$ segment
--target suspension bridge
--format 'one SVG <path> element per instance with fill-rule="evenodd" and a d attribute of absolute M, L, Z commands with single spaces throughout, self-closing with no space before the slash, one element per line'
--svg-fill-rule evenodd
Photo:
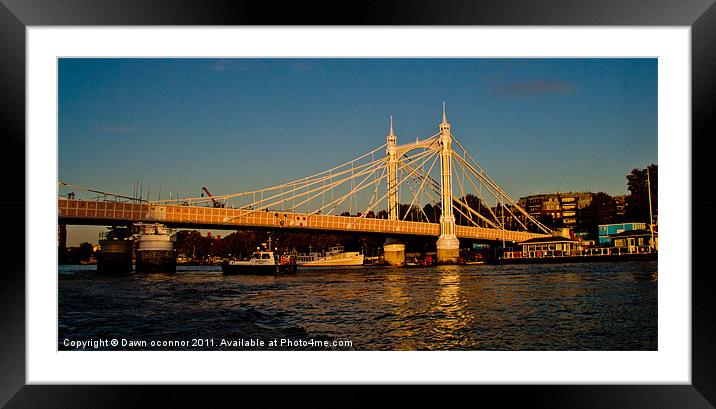
<path fill-rule="evenodd" d="M 277 185 L 245 192 L 212 196 L 188 197 L 151 200 L 136 195 L 126 196 L 59 182 L 58 188 L 82 190 L 97 195 L 89 199 L 58 197 L 58 223 L 115 226 L 140 222 L 164 224 L 171 227 L 234 229 L 262 228 L 319 231 L 377 233 L 392 237 L 417 235 L 438 237 L 436 244 L 438 262 L 449 263 L 458 260 L 460 238 L 485 241 L 518 242 L 555 233 L 531 216 L 502 190 L 486 173 L 452 133 L 443 105 L 443 115 L 436 134 L 404 144 L 399 145 L 393 129 L 392 116 L 385 144 L 352 160 L 316 174 Z M 405 246 L 398 241 L 389 240 L 384 247 L 386 259 L 401 264 Z M 439 212 L 439 218 L 430 215 L 430 208 Z M 456 214 L 461 224 L 456 224 Z"/>

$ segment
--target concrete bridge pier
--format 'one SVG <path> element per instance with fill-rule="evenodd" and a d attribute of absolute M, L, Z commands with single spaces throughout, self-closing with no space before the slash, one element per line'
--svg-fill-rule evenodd
<path fill-rule="evenodd" d="M 436 243 L 437 251 L 437 262 L 443 264 L 453 264 L 458 262 L 459 254 L 459 242 L 455 235 L 441 235 Z"/>
<path fill-rule="evenodd" d="M 97 272 L 110 274 L 117 273 L 128 273 L 132 272 L 132 241 L 120 239 L 118 240 L 101 240 L 99 244 L 101 249 L 98 254 L 97 259 Z"/>
<path fill-rule="evenodd" d="M 395 239 L 389 237 L 386 241 L 383 247 L 384 249 L 384 258 L 386 262 L 393 266 L 401 266 L 405 265 L 405 244 Z"/>
<path fill-rule="evenodd" d="M 136 259 L 136 272 L 149 273 L 159 272 L 166 273 L 174 273 L 176 270 L 176 251 L 174 248 L 175 235 L 174 237 L 164 224 L 155 223 L 153 224 L 138 224 L 139 234 L 137 238 L 138 243 Z"/>
<path fill-rule="evenodd" d="M 130 240 L 131 234 L 130 230 L 125 227 L 113 227 L 103 238 L 99 240 L 100 249 L 97 255 L 97 272 L 110 274 L 125 273 L 132 273 L 132 251 L 133 241 Z"/>

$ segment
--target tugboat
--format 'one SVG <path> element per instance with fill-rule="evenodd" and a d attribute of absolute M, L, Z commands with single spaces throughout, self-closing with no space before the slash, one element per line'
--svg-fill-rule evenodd
<path fill-rule="evenodd" d="M 223 274 L 228 275 L 238 274 L 247 275 L 264 275 L 287 274 L 296 273 L 297 269 L 296 260 L 294 256 L 286 255 L 279 255 L 270 250 L 271 239 L 269 237 L 268 244 L 268 250 L 254 252 L 248 261 L 234 260 L 225 260 L 221 265 Z"/>

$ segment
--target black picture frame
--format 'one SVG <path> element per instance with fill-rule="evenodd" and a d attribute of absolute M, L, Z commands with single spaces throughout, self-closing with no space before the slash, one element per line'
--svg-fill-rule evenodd
<path fill-rule="evenodd" d="M 139 0 L 114 1 L 110 0 L 0 0 L 0 117 L 4 148 L 0 165 L 6 190 L 0 199 L 7 242 L 0 281 L 0 404 L 15 408 L 54 407 L 144 407 L 157 398 L 163 407 L 199 404 L 201 408 L 218 406 L 223 398 L 243 403 L 253 400 L 263 401 L 268 406 L 304 404 L 355 407 L 376 403 L 404 406 L 411 401 L 444 405 L 459 395 L 471 402 L 499 402 L 499 407 L 540 407 L 601 408 L 605 407 L 654 408 L 714 408 L 716 400 L 716 304 L 711 293 L 716 287 L 716 275 L 707 266 L 706 254 L 693 251 L 691 272 L 692 292 L 692 381 L 690 385 L 537 385 L 473 386 L 446 391 L 435 387 L 397 387 L 378 397 L 368 392 L 383 392 L 384 386 L 336 386 L 329 391 L 340 395 L 340 401 L 317 400 L 318 395 L 326 397 L 326 391 L 316 386 L 205 386 L 200 390 L 178 386 L 115 386 L 25 385 L 25 223 L 33 214 L 26 213 L 24 168 L 25 161 L 25 51 L 27 26 L 106 25 L 418 25 L 490 25 L 691 26 L 692 88 L 692 191 L 699 194 L 689 210 L 694 217 L 716 211 L 712 182 L 706 168 L 713 160 L 708 156 L 709 126 L 716 116 L 716 8 L 711 0 L 674 1 L 660 0 L 605 1 L 575 0 L 528 1 L 512 0 L 475 2 L 425 1 L 382 1 L 375 4 L 356 3 L 348 5 L 335 2 L 285 3 L 236 1 L 232 2 Z M 706 240 L 706 232 L 715 231 L 713 217 L 703 217 L 689 239 L 695 244 Z"/>

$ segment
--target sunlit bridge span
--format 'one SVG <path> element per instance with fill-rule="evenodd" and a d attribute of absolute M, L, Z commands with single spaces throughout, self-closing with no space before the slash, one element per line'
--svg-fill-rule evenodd
<path fill-rule="evenodd" d="M 517 242 L 554 234 L 551 230 L 531 216 L 503 191 L 487 174 L 453 134 L 444 110 L 437 134 L 398 145 L 391 118 L 386 143 L 350 161 L 321 172 L 274 186 L 238 193 L 189 197 L 149 200 L 139 197 L 125 196 L 60 182 L 60 191 L 81 190 L 95 195 L 89 199 L 73 199 L 61 194 L 58 200 L 59 224 L 118 225 L 140 222 L 157 222 L 173 227 L 233 229 L 265 228 L 320 231 L 377 233 L 395 237 L 417 235 L 437 237 L 438 261 L 450 262 L 458 259 L 459 239 Z"/>

